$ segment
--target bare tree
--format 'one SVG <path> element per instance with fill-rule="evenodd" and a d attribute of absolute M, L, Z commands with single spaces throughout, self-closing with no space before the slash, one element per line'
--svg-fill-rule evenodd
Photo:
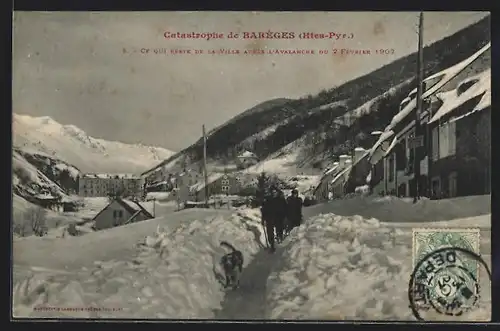
<path fill-rule="evenodd" d="M 46 217 L 47 219 L 47 211 L 44 209 L 40 207 L 33 207 L 26 212 L 26 216 L 25 219 L 29 221 L 31 225 L 31 228 L 34 234 L 41 237 L 45 235 L 47 232 Z"/>
<path fill-rule="evenodd" d="M 28 225 L 26 222 L 22 221 L 21 221 L 13 224 L 13 232 L 21 237 L 24 237 L 27 233 Z"/>
<path fill-rule="evenodd" d="M 24 213 L 17 211 L 18 212 L 14 212 L 13 223 L 13 233 L 18 235 L 22 237 L 26 236 L 29 232 L 30 225 L 28 220 L 26 218 Z"/>

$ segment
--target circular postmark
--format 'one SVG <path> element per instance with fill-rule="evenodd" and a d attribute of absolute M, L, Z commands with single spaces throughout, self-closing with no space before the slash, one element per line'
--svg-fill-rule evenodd
<path fill-rule="evenodd" d="M 485 261 L 477 254 L 463 247 L 443 247 L 427 253 L 417 262 L 410 278 L 408 292 L 410 307 L 414 316 L 418 320 L 425 320 L 423 312 L 433 310 L 439 314 L 450 316 L 460 316 L 478 307 L 480 297 L 479 274 L 479 267 L 484 268 L 491 281 L 491 273 Z"/>

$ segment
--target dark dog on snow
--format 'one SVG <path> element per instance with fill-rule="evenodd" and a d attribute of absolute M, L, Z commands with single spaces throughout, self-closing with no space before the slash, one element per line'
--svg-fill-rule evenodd
<path fill-rule="evenodd" d="M 242 271 L 244 260 L 242 252 L 238 250 L 233 246 L 227 242 L 222 241 L 220 246 L 225 246 L 232 250 L 230 253 L 226 254 L 221 258 L 220 262 L 224 270 L 225 276 L 225 288 L 231 286 L 236 289 L 239 285 L 240 277 Z"/>

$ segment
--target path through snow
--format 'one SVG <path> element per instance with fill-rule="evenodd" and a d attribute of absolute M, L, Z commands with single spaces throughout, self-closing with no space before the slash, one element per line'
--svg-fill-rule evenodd
<path fill-rule="evenodd" d="M 279 248 L 274 254 L 270 254 L 268 250 L 263 248 L 260 252 L 255 255 L 251 263 L 244 269 L 240 283 L 240 287 L 235 290 L 229 290 L 226 294 L 221 310 L 215 312 L 215 319 L 224 320 L 254 320 L 266 318 L 266 284 L 274 263 L 276 262 L 277 257 L 281 254 Z"/>

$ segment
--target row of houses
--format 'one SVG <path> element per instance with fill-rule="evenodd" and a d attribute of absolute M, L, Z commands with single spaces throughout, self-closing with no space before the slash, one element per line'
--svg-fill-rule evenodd
<path fill-rule="evenodd" d="M 89 174 L 91 173 L 79 176 L 78 183 L 78 195 L 85 197 L 104 197 L 110 195 L 121 193 L 132 196 L 141 196 L 143 189 L 144 179 L 140 176 L 132 174 Z"/>
<path fill-rule="evenodd" d="M 352 156 L 346 155 L 339 155 L 339 162 L 334 162 L 333 166 L 327 169 L 320 180 L 318 186 L 314 189 L 313 194 L 315 200 L 319 202 L 341 197 L 349 191 L 350 178 L 357 177 L 356 173 L 360 172 L 360 166 L 364 165 L 363 169 L 366 169 L 366 162 L 368 151 L 360 147 L 358 147 L 353 150 Z"/>
<path fill-rule="evenodd" d="M 165 167 L 161 166 L 143 174 L 146 178 L 146 191 L 166 191 L 171 192 L 169 199 L 182 202 L 189 201 L 201 201 L 205 200 L 205 179 L 202 171 L 197 171 L 190 168 L 177 173 L 167 173 Z M 207 186 L 209 196 L 214 195 L 233 195 L 238 193 L 241 188 L 239 177 L 233 173 L 222 171 L 208 175 L 206 186 Z M 244 169 L 257 164 L 259 160 L 255 153 L 248 151 L 244 151 L 237 156 L 235 162 L 237 169 Z"/>
<path fill-rule="evenodd" d="M 203 178 L 191 185 L 185 185 L 188 183 L 179 182 L 178 186 L 175 187 L 170 194 L 169 199 L 173 201 L 184 202 L 188 201 L 201 202 L 205 200 L 206 196 L 206 192 L 208 192 L 208 197 L 215 195 L 236 195 L 241 189 L 240 178 L 232 173 L 213 173 L 208 176 L 206 184 Z"/>
<path fill-rule="evenodd" d="M 375 192 L 386 193 L 404 196 L 414 196 L 418 187 L 418 194 L 432 198 L 442 198 L 490 193 L 491 103 L 491 69 L 486 69 L 471 76 L 471 69 L 475 67 L 490 67 L 490 43 L 469 58 L 454 66 L 429 77 L 424 80 L 424 106 L 419 117 L 421 131 L 416 135 L 421 137 L 421 144 L 415 148 L 415 136 L 416 110 L 414 98 L 408 103 L 404 100 L 399 113 L 385 130 L 371 151 L 370 162 L 378 172 L 378 176 L 373 176 L 370 184 Z M 415 165 L 419 166 L 420 177 L 415 178 Z M 416 94 L 415 90 L 410 93 L 410 99 Z"/>
<path fill-rule="evenodd" d="M 363 152 L 358 148 L 358 155 L 350 162 L 350 157 L 342 156 L 324 175 L 315 192 L 315 197 L 319 200 L 337 198 L 355 191 L 358 186 L 368 185 L 371 193 L 383 195 L 412 196 L 418 195 L 436 199 L 470 195 L 489 194 L 491 189 L 491 68 L 490 57 L 490 43 L 469 58 L 445 70 L 430 76 L 423 81 L 423 107 L 418 119 L 420 132 L 416 132 L 417 115 L 416 110 L 416 88 L 401 102 L 399 111 L 384 131 L 380 132 L 378 140 L 369 151 Z M 417 172 L 420 176 L 415 176 L 415 166 L 419 167 Z"/>
<path fill-rule="evenodd" d="M 127 199 L 120 197 L 113 197 L 110 201 L 91 221 L 95 230 L 100 230 L 142 221 L 150 219 L 154 217 L 154 206 L 152 211 L 147 209 L 144 204 L 135 199 Z M 202 202 L 205 200 L 205 186 L 207 189 L 209 197 L 217 194 L 233 195 L 240 191 L 239 181 L 234 175 L 221 173 L 223 174 L 213 174 L 209 176 L 206 186 L 204 182 L 198 182 L 190 187 L 182 185 L 171 191 L 170 198 L 173 200 L 177 200 L 185 203 L 189 201 Z"/>

